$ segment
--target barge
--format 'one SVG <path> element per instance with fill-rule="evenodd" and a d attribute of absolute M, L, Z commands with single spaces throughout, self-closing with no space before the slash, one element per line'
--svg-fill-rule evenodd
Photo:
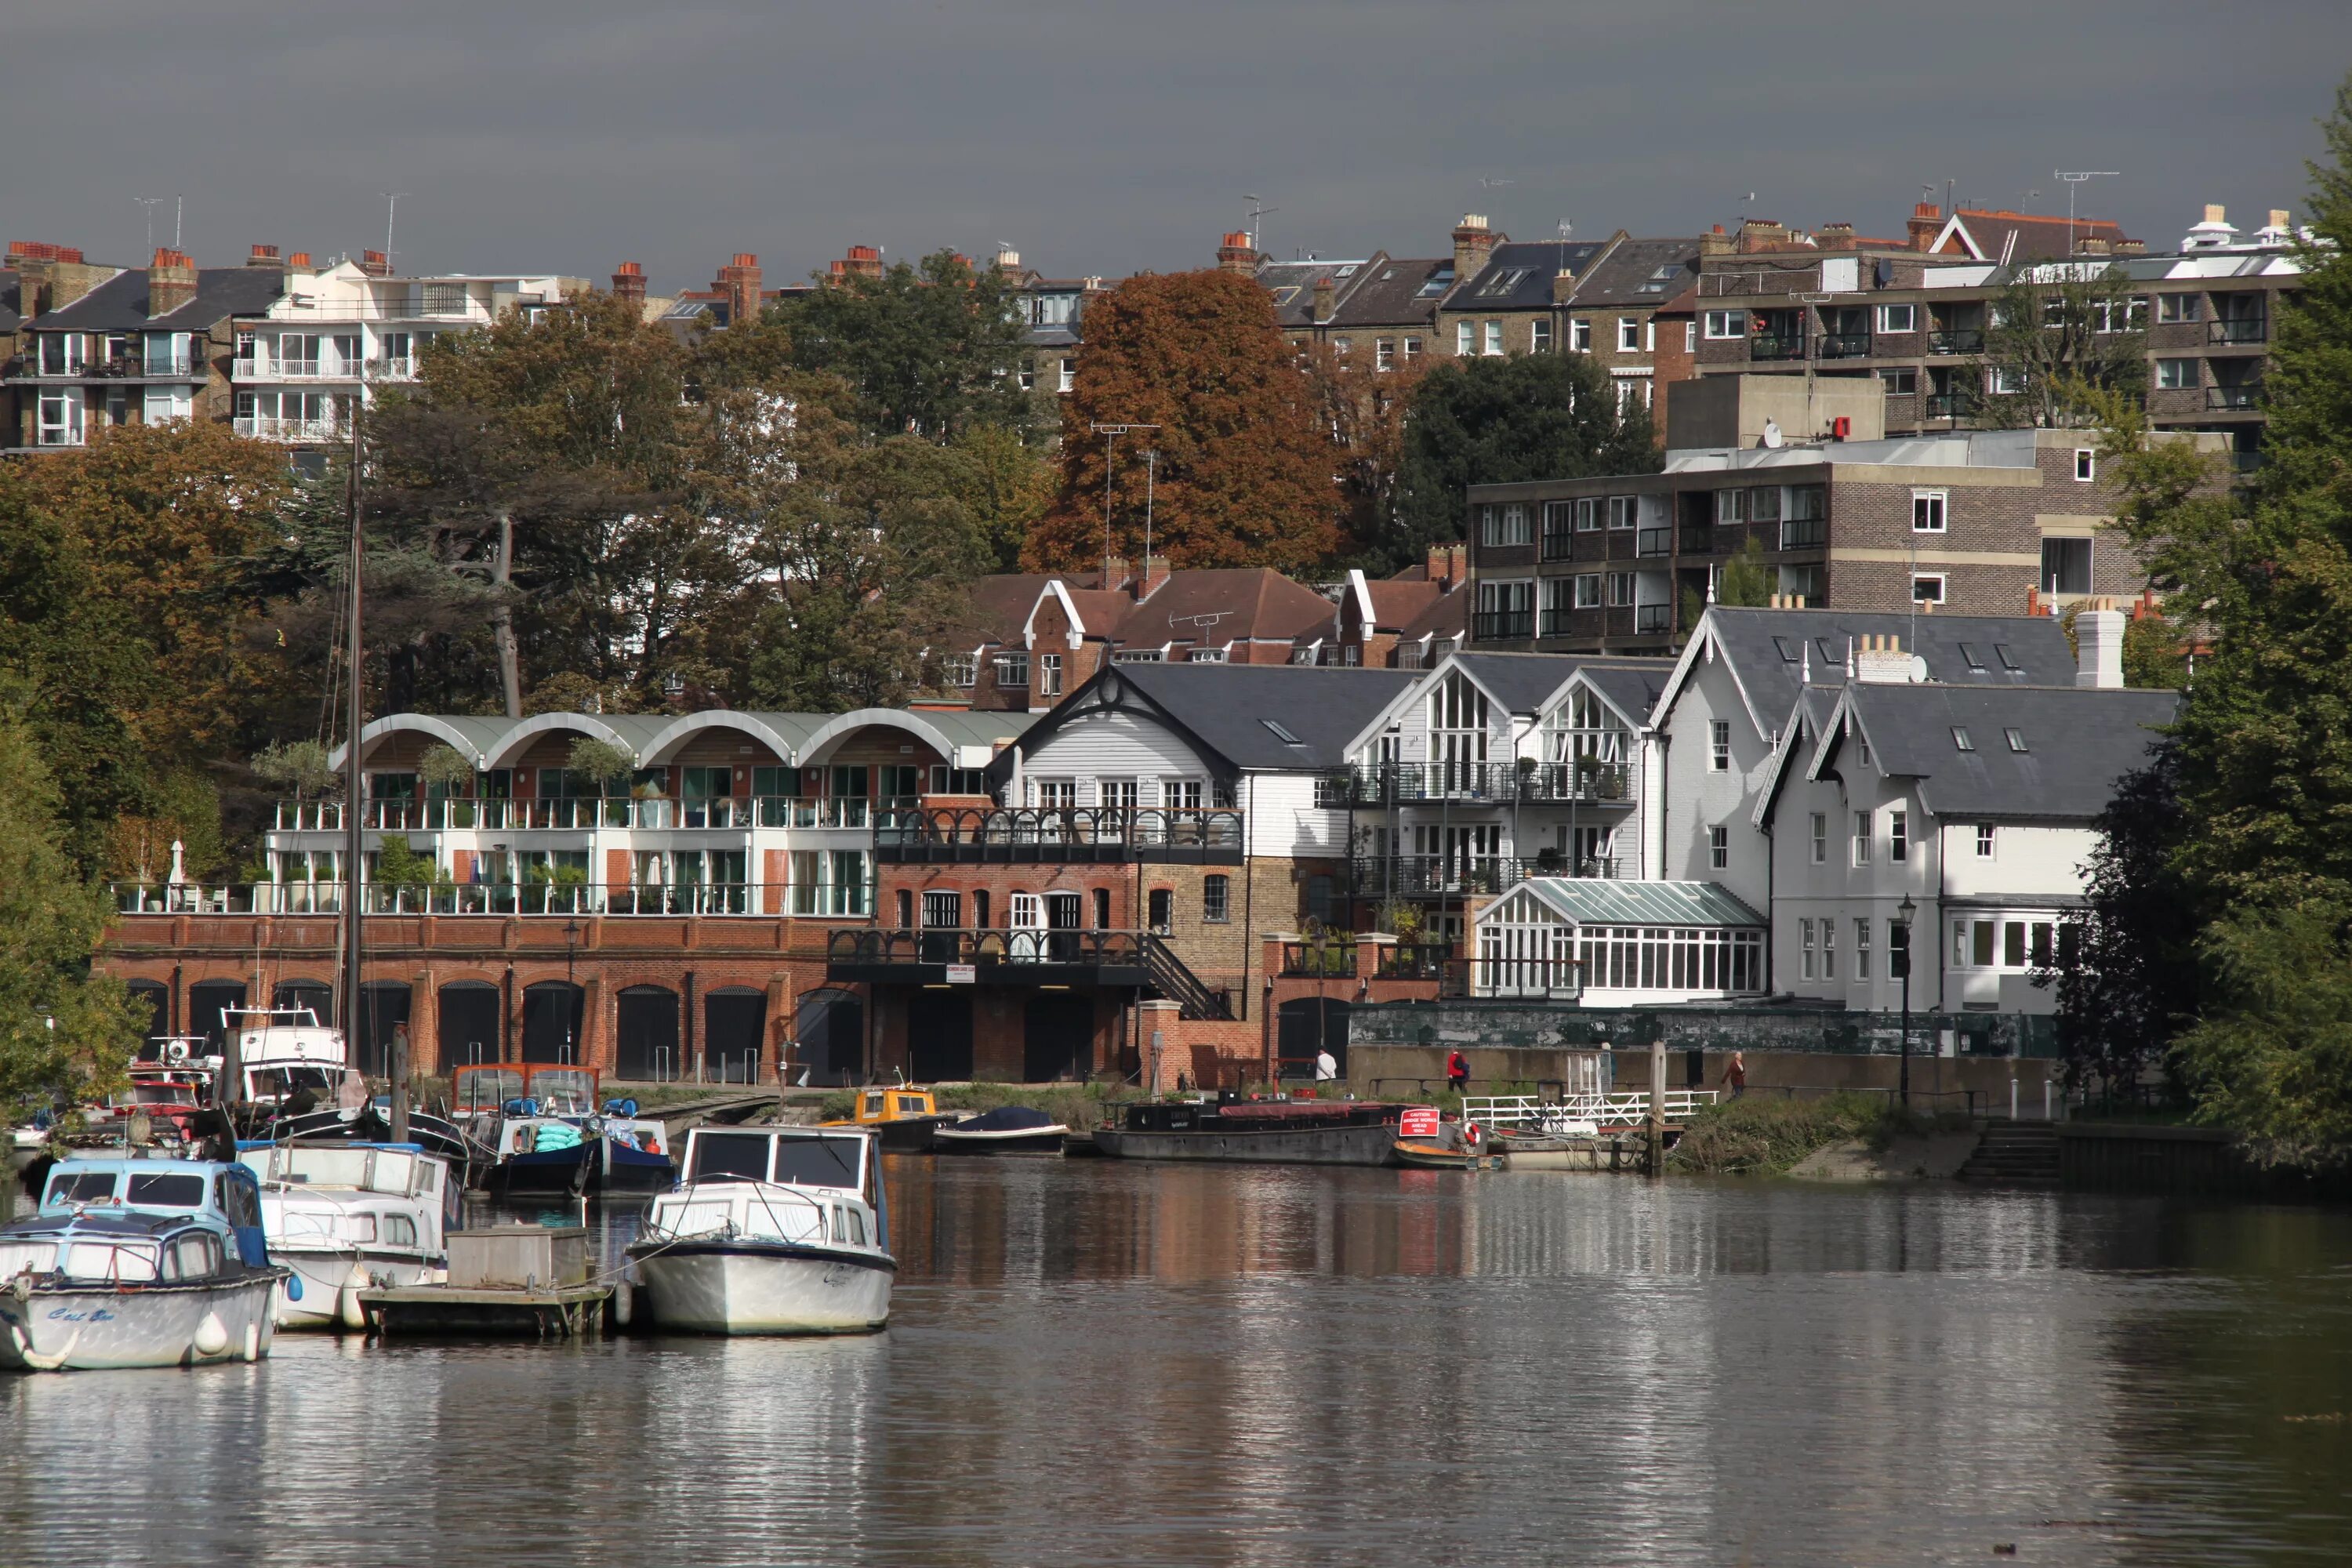
<path fill-rule="evenodd" d="M 1164 1102 L 1130 1105 L 1120 1125 L 1097 1128 L 1093 1138 L 1099 1153 L 1114 1158 L 1383 1166 L 1394 1163 L 1399 1121 L 1407 1105 L 1382 1102 L 1305 1100 L 1255 1101 L 1236 1100 L 1215 1103 Z"/>

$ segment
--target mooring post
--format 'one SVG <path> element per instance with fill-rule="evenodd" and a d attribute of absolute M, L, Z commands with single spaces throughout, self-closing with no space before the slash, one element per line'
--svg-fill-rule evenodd
<path fill-rule="evenodd" d="M 1662 1034 L 1652 1041 L 1650 1048 L 1650 1089 L 1648 1172 L 1653 1176 L 1663 1175 L 1664 1162 L 1664 1100 L 1666 1079 L 1666 1054 Z"/>

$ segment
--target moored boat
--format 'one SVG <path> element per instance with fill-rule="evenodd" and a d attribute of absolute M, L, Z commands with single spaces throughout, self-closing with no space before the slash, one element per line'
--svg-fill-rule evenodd
<path fill-rule="evenodd" d="M 1380 1102 L 1229 1100 L 1223 1103 L 1178 1101 L 1130 1104 L 1120 1125 L 1097 1128 L 1093 1137 L 1100 1152 L 1116 1158 L 1285 1163 L 1391 1164 L 1402 1105 Z"/>
<path fill-rule="evenodd" d="M 888 1250 L 887 1198 L 881 1184 L 876 1137 L 863 1131 L 806 1127 L 696 1129 L 689 1133 L 679 1190 L 656 1198 L 639 1240 L 626 1250 L 643 1289 L 642 1309 L 659 1328 L 723 1334 L 816 1334 L 868 1332 L 887 1325 L 897 1264 Z"/>
<path fill-rule="evenodd" d="M 934 1150 L 936 1129 L 957 1122 L 961 1113 L 940 1111 L 932 1090 L 919 1086 L 900 1084 L 889 1086 L 870 1086 L 858 1089 L 852 1118 L 821 1122 L 822 1127 L 866 1129 L 876 1133 L 885 1152 L 927 1152 Z"/>
<path fill-rule="evenodd" d="M 446 1270 L 446 1230 L 455 1215 L 462 1184 L 446 1162 L 414 1145 L 331 1143 L 247 1145 L 239 1159 L 259 1180 L 264 1228 L 272 1258 L 292 1271 L 273 1300 L 275 1320 L 279 1328 L 363 1331 L 366 1321 L 359 1298 L 362 1290 L 431 1283 Z"/>
<path fill-rule="evenodd" d="M 258 1186 L 249 1169 L 208 1160 L 68 1159 L 50 1169 L 36 1215 L 0 1226 L 0 1370 L 26 1372 L 163 1367 L 262 1358 L 271 1342 L 271 1298 L 289 1271 L 272 1265 L 265 1246 Z"/>
<path fill-rule="evenodd" d="M 1003 1106 L 958 1122 L 940 1124 L 933 1130 L 934 1147 L 941 1153 L 1060 1153 L 1070 1129 L 1044 1111 L 1030 1107 Z"/>
<path fill-rule="evenodd" d="M 598 1106 L 598 1070 L 568 1065 L 540 1065 L 529 1068 L 520 1093 L 502 1101 L 491 1138 L 497 1163 L 489 1168 L 486 1185 L 498 1196 L 545 1195 L 614 1191 L 658 1191 L 673 1184 L 677 1168 L 667 1151 L 666 1130 L 659 1121 L 637 1117 L 635 1100 L 623 1100 Z"/>

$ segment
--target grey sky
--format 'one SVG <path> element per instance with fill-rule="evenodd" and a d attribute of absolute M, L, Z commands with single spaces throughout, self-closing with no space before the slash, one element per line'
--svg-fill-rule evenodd
<path fill-rule="evenodd" d="M 2352 5 L 2344 0 L 1908 0 L 1747 7 L 1701 0 L 853 0 L 849 5 L 775 0 L 80 0 L 10 17 L 0 139 L 13 153 L 0 192 L 0 237 L 82 245 L 96 261 L 143 260 L 142 196 L 186 195 L 186 244 L 202 264 L 231 264 L 257 239 L 325 255 L 382 244 L 386 191 L 399 189 L 403 269 L 557 271 L 604 279 L 622 258 L 644 261 L 657 293 L 704 285 L 732 250 L 758 252 L 771 283 L 800 276 L 861 241 L 898 255 L 951 245 L 978 256 L 1003 241 L 1055 276 L 1204 266 L 1255 191 L 1273 208 L 1262 234 L 1271 252 L 1441 254 L 1456 216 L 1478 209 L 1517 237 L 1549 237 L 1564 216 L 1583 235 L 1688 233 L 1750 213 L 1803 226 L 1846 219 L 1867 234 L 1896 234 L 1923 184 L 1955 179 L 1965 201 L 2064 211 L 2056 168 L 2123 171 L 2085 186 L 2083 207 L 2167 246 L 2213 200 L 2248 229 L 2273 205 L 2300 208 L 2320 116 L 2352 59 Z"/>

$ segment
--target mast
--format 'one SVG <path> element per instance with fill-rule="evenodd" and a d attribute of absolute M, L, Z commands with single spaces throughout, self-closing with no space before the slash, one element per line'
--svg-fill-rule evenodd
<path fill-rule="evenodd" d="M 362 742 L 364 721 L 362 616 L 364 549 L 362 527 L 361 402 L 355 397 L 352 403 L 349 483 L 349 595 L 346 634 L 348 696 L 347 700 L 344 915 L 345 919 L 342 987 L 347 1066 L 361 1037 L 363 998 L 363 796 Z M 392 1080 L 393 1138 L 396 1142 L 407 1139 L 407 1110 L 403 1062 L 387 1062 Z"/>

